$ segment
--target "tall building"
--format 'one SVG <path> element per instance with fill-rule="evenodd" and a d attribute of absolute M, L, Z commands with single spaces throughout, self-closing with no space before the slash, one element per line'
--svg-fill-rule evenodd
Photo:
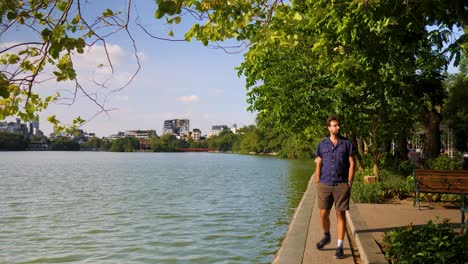
<path fill-rule="evenodd" d="M 29 134 L 32 135 L 40 135 L 42 134 L 40 130 L 39 129 L 39 121 L 30 121 L 29 124 Z"/>
<path fill-rule="evenodd" d="M 197 128 L 194 128 L 191 136 L 194 142 L 195 141 L 199 141 L 201 137 L 201 130 Z"/>
<path fill-rule="evenodd" d="M 178 136 L 183 136 L 190 131 L 190 121 L 187 119 L 175 119 L 171 120 L 166 120 L 164 121 L 163 134 L 174 134 Z"/>

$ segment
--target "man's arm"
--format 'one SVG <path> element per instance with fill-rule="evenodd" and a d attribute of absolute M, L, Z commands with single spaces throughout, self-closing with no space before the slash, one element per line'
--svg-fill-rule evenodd
<path fill-rule="evenodd" d="M 355 166 L 354 155 L 350 155 L 349 157 L 349 161 L 350 167 L 349 165 L 348 181 L 351 185 L 352 184 L 354 177 L 355 170 Z"/>
<path fill-rule="evenodd" d="M 316 183 L 319 183 L 320 181 L 321 173 L 321 169 L 323 165 L 322 162 L 322 158 L 320 157 L 316 157 L 315 161 L 316 163 L 315 175 L 316 179 Z"/>

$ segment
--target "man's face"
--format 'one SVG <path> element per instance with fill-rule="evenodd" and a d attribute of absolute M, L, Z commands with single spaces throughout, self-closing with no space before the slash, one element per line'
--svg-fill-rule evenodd
<path fill-rule="evenodd" d="M 328 129 L 330 133 L 330 134 L 335 136 L 339 135 L 339 129 L 340 131 L 339 123 L 337 121 L 333 120 L 329 123 Z"/>

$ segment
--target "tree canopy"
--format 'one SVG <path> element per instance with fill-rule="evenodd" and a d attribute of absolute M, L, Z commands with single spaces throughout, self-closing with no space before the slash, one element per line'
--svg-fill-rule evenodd
<path fill-rule="evenodd" d="M 117 34 L 124 34 L 135 51 L 136 68 L 133 77 L 139 70 L 139 59 L 129 26 L 131 19 L 131 0 L 119 11 L 103 8 L 99 10 L 90 7 L 92 1 L 68 0 L 8 0 L 0 2 L 0 37 L 3 41 L 0 45 L 0 120 L 10 116 L 17 116 L 25 121 L 37 119 L 37 113 L 45 109 L 52 102 L 57 102 L 63 104 L 73 104 L 78 97 L 85 96 L 96 104 L 102 113 L 107 111 L 105 96 L 100 96 L 96 91 L 96 87 L 109 92 L 119 90 L 126 86 L 128 82 L 119 87 L 109 87 L 108 80 L 100 80 L 96 79 L 89 81 L 85 84 L 74 63 L 74 58 L 88 49 L 102 49 L 102 63 L 97 65 L 88 65 L 86 67 L 114 72 L 114 68 L 107 40 Z M 55 85 L 52 83 L 60 83 L 59 89 L 39 92 L 39 87 Z M 12 34 L 21 35 L 15 42 L 5 42 Z M 85 121 L 78 117 L 73 122 L 73 129 Z M 57 126 L 60 122 L 52 115 L 48 120 Z"/>
<path fill-rule="evenodd" d="M 274 120 L 273 125 L 279 130 L 305 133 L 309 138 L 322 134 L 324 121 L 328 115 L 337 114 L 345 120 L 343 131 L 354 140 L 362 139 L 377 160 L 384 147 L 398 134 L 404 134 L 403 128 L 411 128 L 418 118 L 424 123 L 429 124 L 436 119 L 446 95 L 442 84 L 443 74 L 451 62 L 458 66 L 463 46 L 468 44 L 466 34 L 456 35 L 467 23 L 467 3 L 459 0 L 405 1 L 396 0 L 378 1 L 343 0 L 285 1 L 221 1 L 185 0 L 170 1 L 158 0 L 157 18 L 166 17 L 169 22 L 178 23 L 186 14 L 202 19 L 186 33 L 186 40 L 195 38 L 206 44 L 233 38 L 247 43 L 249 49 L 245 54 L 245 60 L 239 68 L 239 73 L 246 76 L 250 108 L 259 112 L 259 119 Z M 433 144 L 430 149 L 431 153 L 438 148 Z M 431 136 L 432 128 L 428 128 L 427 134 Z"/>

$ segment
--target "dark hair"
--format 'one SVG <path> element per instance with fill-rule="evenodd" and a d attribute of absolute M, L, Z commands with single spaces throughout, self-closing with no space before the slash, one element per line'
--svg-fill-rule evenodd
<path fill-rule="evenodd" d="M 336 116 L 331 116 L 327 118 L 327 127 L 330 126 L 331 121 L 336 121 L 339 125 L 340 123 L 340 121 L 338 117 Z"/>

